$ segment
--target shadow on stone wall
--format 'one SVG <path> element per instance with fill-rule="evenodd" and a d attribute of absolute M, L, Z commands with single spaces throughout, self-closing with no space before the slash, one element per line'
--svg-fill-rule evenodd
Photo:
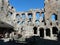
<path fill-rule="evenodd" d="M 4 42 L 0 40 L 0 45 L 60 45 L 60 41 L 56 41 L 48 40 L 40 39 L 40 37 L 38 36 L 35 36 L 31 37 L 25 40 L 28 42 L 26 44 L 22 43 L 17 43 L 14 41 Z"/>
<path fill-rule="evenodd" d="M 25 40 L 28 42 L 27 45 L 60 45 L 60 41 L 54 41 L 50 40 L 40 39 L 40 37 L 38 36 L 35 36 L 31 37 L 28 39 Z"/>
<path fill-rule="evenodd" d="M 58 36 L 56 37 L 58 37 L 58 41 L 60 41 L 60 32 L 59 30 Z"/>

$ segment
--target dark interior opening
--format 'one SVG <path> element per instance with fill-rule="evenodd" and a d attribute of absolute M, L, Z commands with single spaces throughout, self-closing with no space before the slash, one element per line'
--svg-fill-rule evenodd
<path fill-rule="evenodd" d="M 57 15 L 55 15 L 55 20 L 57 20 Z"/>
<path fill-rule="evenodd" d="M 50 36 L 50 29 L 48 27 L 46 30 L 46 36 Z"/>
<path fill-rule="evenodd" d="M 52 22 L 50 22 L 51 27 L 52 26 Z"/>
<path fill-rule="evenodd" d="M 40 33 L 40 37 L 44 37 L 44 28 L 41 28 L 39 29 Z"/>
<path fill-rule="evenodd" d="M 57 27 L 53 27 L 52 30 L 53 34 L 57 34 L 58 32 L 58 28 Z"/>
<path fill-rule="evenodd" d="M 44 25 L 46 25 L 46 22 L 44 22 Z"/>
<path fill-rule="evenodd" d="M 34 34 L 37 34 L 37 27 L 34 27 L 33 30 L 34 30 Z"/>
<path fill-rule="evenodd" d="M 59 25 L 57 21 L 56 23 L 58 25 Z"/>
<path fill-rule="evenodd" d="M 5 33 L 8 33 L 9 34 L 14 31 L 13 28 L 6 28 L 0 27 L 0 38 L 1 38 L 5 37 Z M 8 36 L 9 36 L 9 35 L 8 34 Z"/>

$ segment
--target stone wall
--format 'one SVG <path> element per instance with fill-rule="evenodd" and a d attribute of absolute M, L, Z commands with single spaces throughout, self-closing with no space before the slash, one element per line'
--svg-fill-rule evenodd
<path fill-rule="evenodd" d="M 20 34 L 23 36 L 21 37 L 28 38 L 32 36 L 40 36 L 40 38 L 48 39 L 53 40 L 57 40 L 57 36 L 60 30 L 60 14 L 59 16 L 60 12 L 60 0 L 45 0 L 44 3 L 45 5 L 43 9 L 30 9 L 29 11 L 23 12 L 16 12 L 14 7 L 10 5 L 8 0 L 4 1 L 5 0 L 0 0 L 0 20 L 9 24 L 10 25 L 11 25 L 15 28 L 13 28 L 16 32 L 16 34 Z M 52 19 L 52 16 L 54 16 L 54 19 Z M 37 17 L 38 15 L 38 19 Z"/>

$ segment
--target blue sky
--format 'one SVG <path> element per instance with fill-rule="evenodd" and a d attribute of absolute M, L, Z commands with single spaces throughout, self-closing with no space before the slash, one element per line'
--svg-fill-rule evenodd
<path fill-rule="evenodd" d="M 10 5 L 14 7 L 16 10 L 16 12 L 25 11 L 29 11 L 27 10 L 39 8 L 40 9 L 44 8 L 44 0 L 9 0 Z M 51 17 L 54 21 L 55 20 L 55 16 L 54 15 Z M 38 15 L 37 18 L 39 17 Z"/>
<path fill-rule="evenodd" d="M 30 9 L 32 9 L 41 8 L 39 9 L 44 8 L 44 0 L 9 0 L 10 5 L 11 5 L 15 8 L 17 12 L 22 11 L 26 11 Z"/>

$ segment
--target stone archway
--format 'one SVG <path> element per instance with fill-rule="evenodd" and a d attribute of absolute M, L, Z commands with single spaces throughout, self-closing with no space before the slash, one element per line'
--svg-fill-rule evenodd
<path fill-rule="evenodd" d="M 37 27 L 35 26 L 34 28 L 33 26 L 34 34 L 37 34 Z"/>
<path fill-rule="evenodd" d="M 58 28 L 56 27 L 52 27 L 52 30 L 53 34 L 58 34 Z"/>
<path fill-rule="evenodd" d="M 44 28 L 40 28 L 39 30 L 40 34 L 40 37 L 44 37 Z"/>
<path fill-rule="evenodd" d="M 50 36 L 50 29 L 48 27 L 46 30 L 46 36 Z"/>

